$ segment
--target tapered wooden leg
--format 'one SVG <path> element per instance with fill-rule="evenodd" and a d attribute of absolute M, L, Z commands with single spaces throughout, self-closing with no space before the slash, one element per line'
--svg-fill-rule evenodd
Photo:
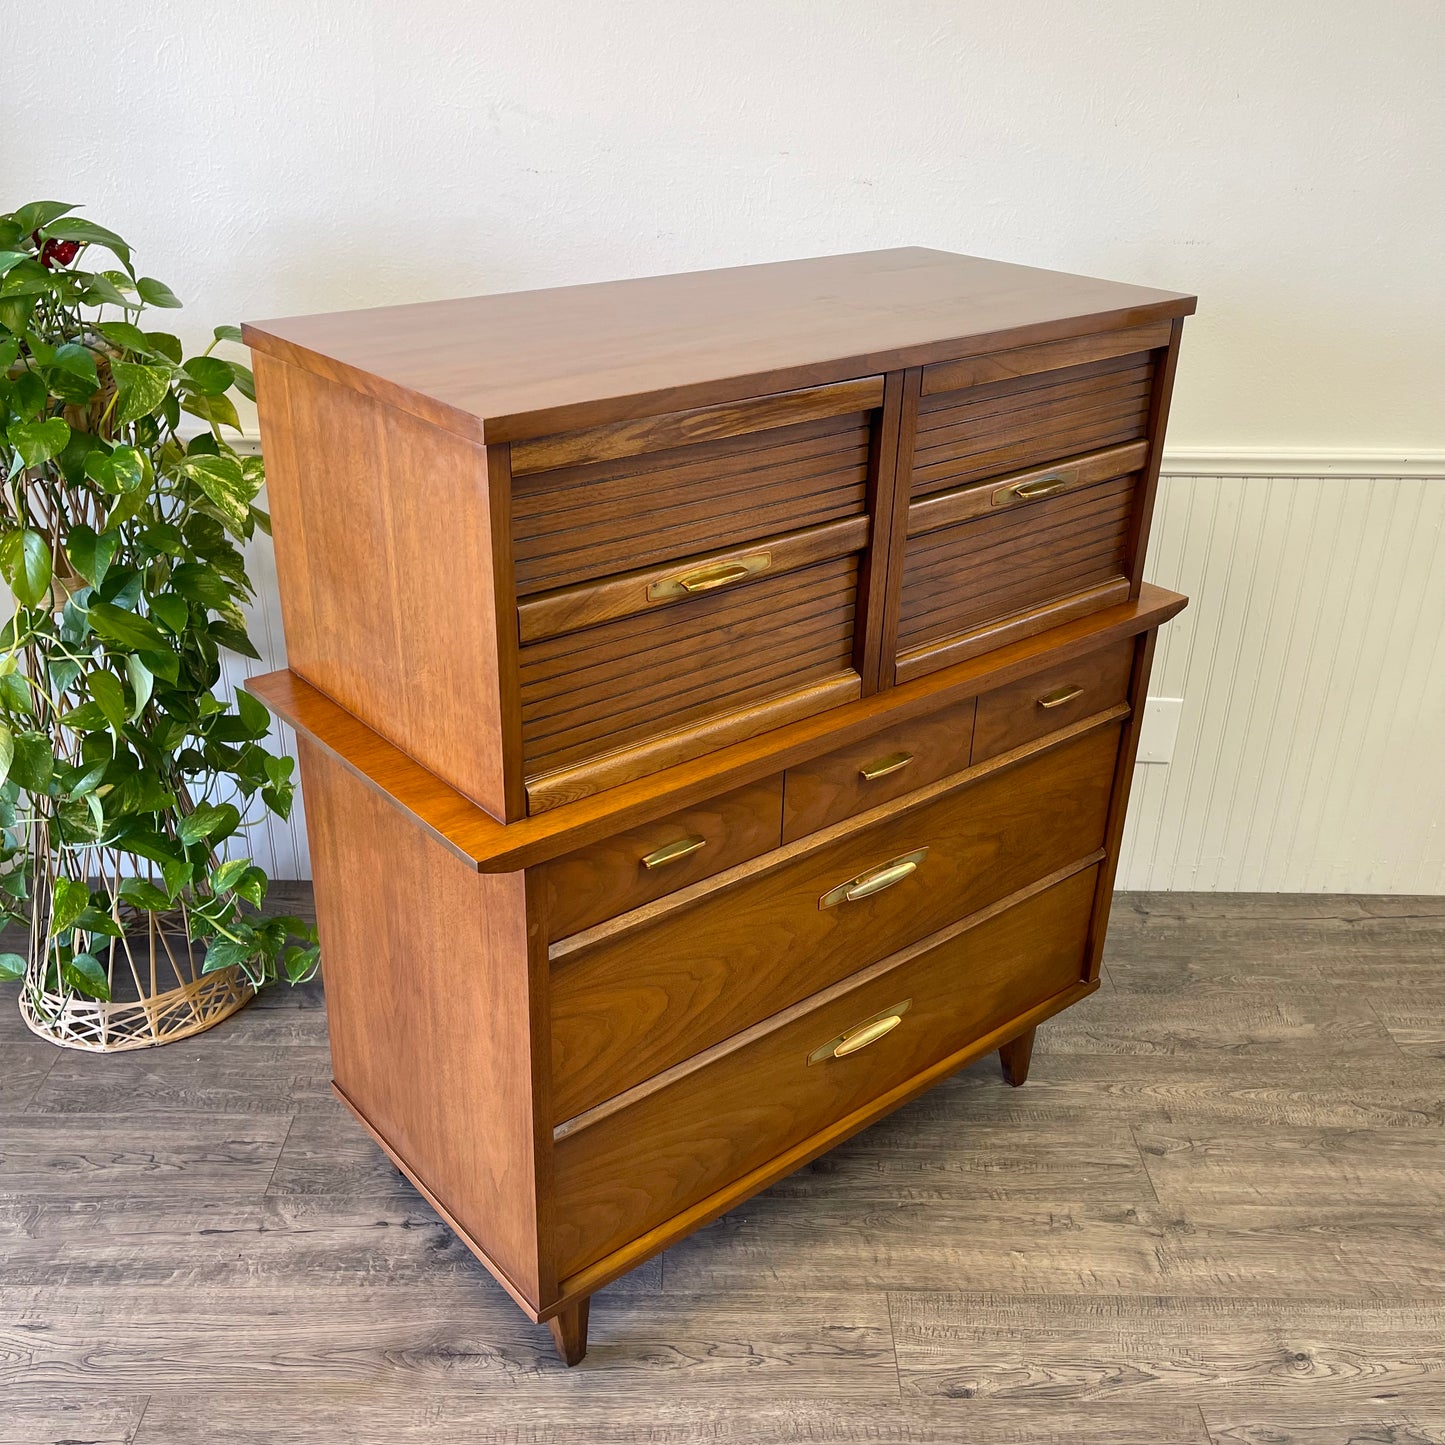
<path fill-rule="evenodd" d="M 586 1354 L 590 1298 L 584 1298 L 580 1302 L 565 1309 L 547 1322 L 559 1355 L 568 1366 L 576 1366 Z"/>
<path fill-rule="evenodd" d="M 1031 1028 L 1000 1048 L 999 1055 L 1004 1079 L 1011 1086 L 1018 1087 L 1024 1084 L 1028 1075 L 1036 1029 Z"/>

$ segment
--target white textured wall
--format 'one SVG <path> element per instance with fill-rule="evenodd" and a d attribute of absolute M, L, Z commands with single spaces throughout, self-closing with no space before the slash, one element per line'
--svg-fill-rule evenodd
<path fill-rule="evenodd" d="M 1206 474 L 1166 483 L 1152 569 L 1196 598 L 1162 647 L 1157 691 L 1186 697 L 1176 762 L 1141 772 L 1123 881 L 1133 886 L 1441 889 L 1440 657 L 1429 645 L 1445 628 L 1438 521 L 1444 480 L 1387 480 L 1397 460 L 1445 471 L 1445 271 L 1438 254 L 1445 223 L 1445 8 L 1430 0 L 1361 6 L 1353 0 L 1186 0 L 1166 5 L 1070 0 L 625 0 L 519 5 L 490 0 L 259 0 L 213 7 L 177 0 L 74 0 L 61 11 L 0 7 L 0 208 L 40 195 L 76 201 L 135 241 L 144 264 L 189 301 L 180 326 L 193 339 L 219 321 L 904 244 L 935 246 L 1198 292 L 1202 310 L 1188 325 L 1170 439 L 1177 467 Z M 274 826 L 257 842 L 281 876 L 305 871 L 303 837 Z M 279 663 L 281 638 L 264 558 L 257 641 Z M 1275 457 L 1285 478 L 1209 476 Z M 1310 481 L 1341 458 L 1371 476 Z"/>

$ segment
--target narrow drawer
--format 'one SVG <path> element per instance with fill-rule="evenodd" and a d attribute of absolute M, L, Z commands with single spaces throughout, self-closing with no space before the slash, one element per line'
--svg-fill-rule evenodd
<path fill-rule="evenodd" d="M 680 895 L 675 906 L 632 923 L 625 917 L 554 945 L 551 1000 L 555 1120 L 576 1115 L 897 950 L 1101 847 L 1119 739 L 1119 727 L 1111 725 L 942 793 L 833 843 L 789 853 L 721 886 Z"/>
<path fill-rule="evenodd" d="M 550 937 L 555 939 L 613 917 L 779 846 L 783 792 L 782 777 L 776 777 L 736 790 L 711 801 L 627 831 L 539 867 Z"/>
<path fill-rule="evenodd" d="M 971 761 L 979 762 L 1072 724 L 1127 700 L 1134 650 L 1133 640 L 1088 654 L 1072 662 L 1042 671 L 1017 683 L 985 694 L 978 699 Z"/>
<path fill-rule="evenodd" d="M 895 681 L 906 681 L 1124 599 L 1129 592 L 1131 527 L 1145 447 L 1136 443 L 1049 468 L 1047 472 L 1019 474 L 912 504 L 900 596 Z"/>
<path fill-rule="evenodd" d="M 534 813 L 859 696 L 862 682 L 853 665 L 860 551 L 867 527 L 822 529 L 825 557 L 816 561 L 819 537 L 801 552 L 791 544 L 760 547 L 743 558 L 693 560 L 658 578 L 636 577 L 592 585 L 593 598 L 573 598 L 574 610 L 553 617 L 551 628 L 525 621 L 520 652 L 521 732 L 530 811 Z M 577 630 L 554 630 L 595 614 L 625 583 L 631 610 Z"/>
<path fill-rule="evenodd" d="M 914 950 L 864 982 L 617 1109 L 560 1135 L 554 1148 L 558 1268 L 564 1276 L 586 1266 L 917 1075 L 1080 982 L 1097 871 L 1093 866 L 925 951 Z M 819 1051 L 870 1019 L 894 1018 L 899 1024 L 855 1052 L 810 1061 Z"/>
<path fill-rule="evenodd" d="M 975 702 L 971 700 L 881 732 L 864 741 L 786 771 L 782 839 L 786 843 L 965 769 L 969 764 Z"/>
<path fill-rule="evenodd" d="M 969 481 L 1009 473 L 1145 437 L 1157 348 L 1168 341 L 1168 326 L 1111 333 L 1058 346 L 1022 348 L 997 358 L 983 357 L 925 368 L 911 474 L 911 490 L 915 498 L 954 488 Z M 1079 365 L 1060 365 L 1081 351 L 1099 357 Z M 1029 368 L 1026 375 L 1009 375 L 1015 368 Z M 988 380 L 1002 369 L 1005 379 Z"/>
<path fill-rule="evenodd" d="M 511 447 L 513 556 L 517 593 L 522 596 L 864 513 L 870 444 L 883 392 L 882 377 L 867 378 L 515 443 Z"/>

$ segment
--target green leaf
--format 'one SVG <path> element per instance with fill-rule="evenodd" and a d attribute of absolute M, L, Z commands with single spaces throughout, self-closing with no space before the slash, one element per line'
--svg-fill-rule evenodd
<path fill-rule="evenodd" d="M 151 620 L 105 602 L 93 601 L 87 609 L 87 614 L 96 632 L 109 642 L 126 649 L 164 651 L 169 650 L 165 636 Z"/>
<path fill-rule="evenodd" d="M 12 423 L 7 429 L 7 438 L 27 467 L 37 467 L 56 456 L 65 448 L 70 436 L 70 428 L 63 419 L 57 417 L 39 421 Z"/>
<path fill-rule="evenodd" d="M 66 551 L 74 570 L 93 586 L 98 587 L 103 580 L 121 539 L 115 532 L 96 533 L 89 525 L 81 523 L 73 527 L 66 541 Z"/>
<path fill-rule="evenodd" d="M 256 399 L 254 376 L 250 368 L 236 363 L 232 363 L 236 387 L 246 399 L 254 403 Z"/>
<path fill-rule="evenodd" d="M 205 396 L 192 393 L 185 395 L 181 402 L 182 409 L 188 413 L 198 417 L 215 426 L 227 426 L 239 431 L 241 427 L 239 417 L 234 404 L 228 396 Z"/>
<path fill-rule="evenodd" d="M 229 324 L 225 324 L 215 327 L 213 334 L 216 341 L 230 341 L 239 343 L 243 342 L 243 336 L 240 327 Z"/>
<path fill-rule="evenodd" d="M 36 201 L 22 206 L 14 212 L 14 218 L 22 235 L 27 235 L 45 226 L 57 218 L 75 210 L 75 205 L 51 201 Z"/>
<path fill-rule="evenodd" d="M 20 955 L 13 953 L 0 953 L 0 979 L 9 981 L 23 977 L 26 967 L 26 959 Z"/>
<path fill-rule="evenodd" d="M 219 358 L 207 356 L 197 356 L 185 362 L 182 369 L 190 379 L 196 391 L 203 396 L 220 396 L 230 389 L 235 380 L 235 374 L 230 364 Z"/>
<path fill-rule="evenodd" d="M 283 963 L 288 981 L 294 985 L 305 982 L 314 976 L 320 964 L 320 952 L 318 944 L 303 948 L 293 945 L 286 949 L 283 956 Z"/>
<path fill-rule="evenodd" d="M 149 305 L 161 308 L 180 308 L 183 304 L 163 282 L 151 277 L 140 277 L 137 281 L 137 289 L 142 299 Z"/>
<path fill-rule="evenodd" d="M 62 876 L 55 879 L 53 885 L 49 930 L 50 936 L 55 936 L 67 930 L 90 904 L 90 890 L 84 882 Z"/>
<path fill-rule="evenodd" d="M 99 388 L 100 384 L 93 353 L 87 348 L 77 343 L 65 343 L 57 349 L 52 359 L 44 368 L 45 379 L 52 394 L 69 404 L 81 405 L 89 401 Z"/>
<path fill-rule="evenodd" d="M 44 794 L 50 781 L 54 767 L 54 758 L 49 738 L 42 733 L 31 731 L 15 735 L 13 742 L 13 755 L 8 778 L 32 794 Z"/>
<path fill-rule="evenodd" d="M 178 859 L 163 859 L 161 865 L 163 878 L 169 894 L 173 898 L 190 882 L 193 875 L 193 866 L 188 860 Z"/>
<path fill-rule="evenodd" d="M 146 356 L 153 356 L 159 354 L 150 343 L 145 333 L 131 322 L 101 322 L 95 328 L 100 335 L 122 349 Z"/>
<path fill-rule="evenodd" d="M 128 266 L 130 262 L 130 249 L 127 243 L 115 233 L 82 217 L 67 216 L 47 223 L 41 229 L 44 236 L 80 241 L 85 244 L 99 244 L 110 250 Z"/>
<path fill-rule="evenodd" d="M 78 953 L 67 963 L 62 964 L 60 970 L 62 981 L 71 989 L 102 1001 L 110 1000 L 110 991 L 104 968 L 92 954 Z"/>
<path fill-rule="evenodd" d="M 157 365 L 127 362 L 117 360 L 111 363 L 118 393 L 113 418 L 115 426 L 122 426 L 155 412 L 168 394 L 171 374 L 167 368 Z"/>
<path fill-rule="evenodd" d="M 235 966 L 245 963 L 256 950 L 255 944 L 248 941 L 234 941 L 227 939 L 215 939 L 209 944 L 203 966 L 203 973 L 209 973 L 225 967 Z"/>
<path fill-rule="evenodd" d="M 144 333 L 155 354 L 163 357 L 178 366 L 182 361 L 183 349 L 179 338 L 172 334 L 158 331 L 151 331 Z"/>
<path fill-rule="evenodd" d="M 187 562 L 180 564 L 173 569 L 170 580 L 171 587 L 184 598 L 208 608 L 223 608 L 234 600 L 232 585 L 211 567 L 199 563 Z"/>
<path fill-rule="evenodd" d="M 46 598 L 51 579 L 53 563 L 49 547 L 44 538 L 32 529 L 8 532 L 0 541 L 0 570 L 16 599 L 22 606 L 35 607 Z"/>
<path fill-rule="evenodd" d="M 188 848 L 204 840 L 218 841 L 234 831 L 240 820 L 239 812 L 233 805 L 201 803 L 189 816 L 182 819 L 177 828 L 177 836 Z"/>
<path fill-rule="evenodd" d="M 137 907 L 150 911 L 164 910 L 170 906 L 171 898 L 159 888 L 147 880 L 134 877 L 123 880 L 119 887 L 118 892 L 121 898 Z"/>
<path fill-rule="evenodd" d="M 0 785 L 8 779 L 15 754 L 15 738 L 8 725 L 0 720 Z"/>
<path fill-rule="evenodd" d="M 253 865 L 246 868 L 242 876 L 233 886 L 234 892 L 258 909 L 263 906 L 268 884 L 267 875 L 258 867 Z"/>
<path fill-rule="evenodd" d="M 189 455 L 177 469 L 196 483 L 235 530 L 243 530 L 249 518 L 249 505 L 253 495 L 238 461 L 233 456 Z"/>
<path fill-rule="evenodd" d="M 29 253 L 25 252 L 9 250 L 2 250 L 0 254 L 0 278 L 17 265 L 30 258 Z"/>
<path fill-rule="evenodd" d="M 124 686 L 116 676 L 105 670 L 88 675 L 87 684 L 92 697 L 103 713 L 112 731 L 119 737 L 127 718 Z"/>
<path fill-rule="evenodd" d="M 179 634 L 185 629 L 189 621 L 189 607 L 186 601 L 173 593 L 162 593 L 150 598 L 150 613 L 163 624 L 172 633 Z"/>
<path fill-rule="evenodd" d="M 25 677 L 14 671 L 0 675 L 0 704 L 10 712 L 22 715 L 30 714 L 33 710 L 30 686 Z M 0 770 L 0 783 L 3 783 L 4 773 Z"/>
<path fill-rule="evenodd" d="M 263 737 L 269 732 L 271 720 L 269 709 L 253 695 L 243 689 L 237 689 L 235 694 L 238 713 L 249 735 L 253 738 Z"/>
<path fill-rule="evenodd" d="M 153 674 L 137 655 L 132 654 L 126 657 L 127 673 L 133 690 L 135 699 L 131 709 L 129 720 L 133 722 L 141 715 L 152 695 L 154 684 Z"/>
<path fill-rule="evenodd" d="M 231 892 L 250 867 L 249 859 L 242 858 L 226 861 L 210 874 L 210 883 L 213 893 L 220 894 Z"/>
<path fill-rule="evenodd" d="M 136 303 L 130 297 L 134 288 L 121 286 L 106 273 L 82 273 L 79 278 L 83 286 L 81 297 L 83 304 L 94 306 L 111 305 L 123 307 L 133 307 Z"/>

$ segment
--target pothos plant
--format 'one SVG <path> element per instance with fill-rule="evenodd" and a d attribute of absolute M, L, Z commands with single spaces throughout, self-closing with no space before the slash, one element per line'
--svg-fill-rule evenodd
<path fill-rule="evenodd" d="M 299 918 L 262 916 L 268 878 L 238 843 L 255 803 L 285 819 L 293 801 L 292 761 L 267 750 L 268 713 L 247 693 L 217 696 L 222 648 L 256 659 L 241 609 L 251 590 L 240 548 L 268 519 L 255 503 L 265 475 L 260 457 L 239 455 L 222 433 L 240 428 L 231 392 L 253 395 L 248 368 L 213 354 L 217 344 L 241 339 L 236 327 L 221 326 L 203 354 L 187 357 L 175 335 L 148 327 L 148 311 L 181 305 L 164 283 L 136 273 L 126 241 L 60 203 L 40 201 L 0 216 L 0 571 L 13 594 L 14 614 L 0 634 L 0 920 L 31 925 L 29 979 L 50 992 L 108 998 L 106 950 L 151 915 L 184 917 L 188 939 L 205 947 L 205 971 L 236 965 L 256 984 L 280 974 L 299 981 L 318 965 L 314 932 Z M 25 974 L 26 958 L 0 955 L 0 975 Z"/>

